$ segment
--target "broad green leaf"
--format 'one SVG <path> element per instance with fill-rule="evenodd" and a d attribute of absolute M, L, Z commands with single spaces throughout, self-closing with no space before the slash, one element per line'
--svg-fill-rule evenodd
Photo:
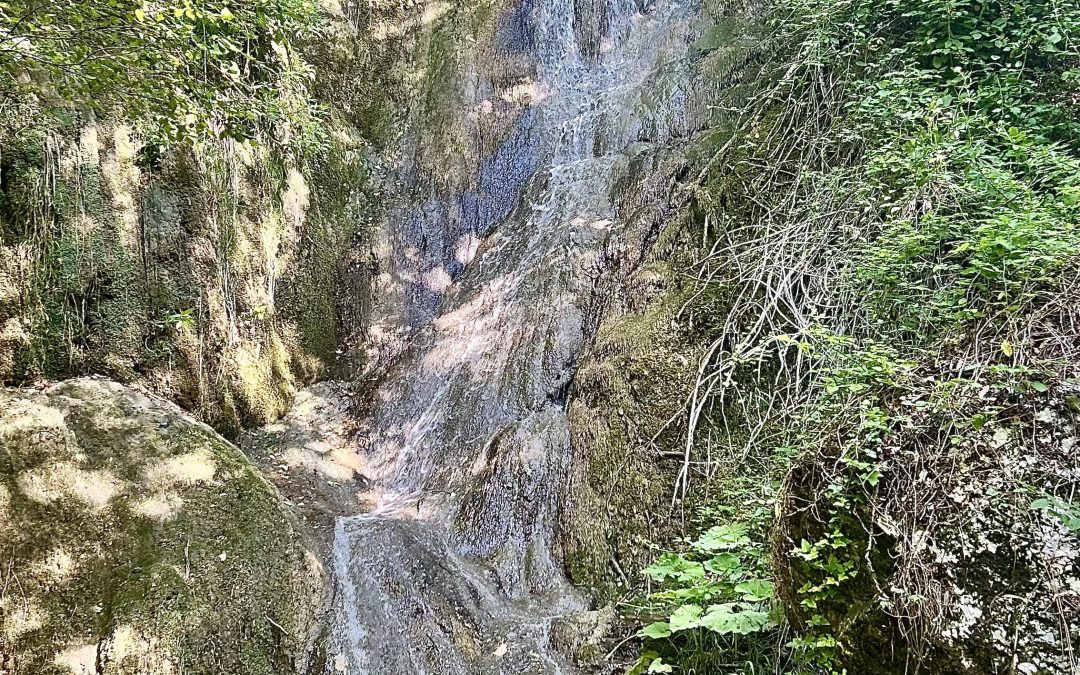
<path fill-rule="evenodd" d="M 712 573 L 725 576 L 729 576 L 734 572 L 740 569 L 741 565 L 739 557 L 731 553 L 720 553 L 704 563 L 705 569 Z"/>
<path fill-rule="evenodd" d="M 735 586 L 735 592 L 742 595 L 744 600 L 751 602 L 758 602 L 764 600 L 770 599 L 774 596 L 775 584 L 771 581 L 763 579 L 751 579 L 740 583 Z"/>
<path fill-rule="evenodd" d="M 670 618 L 669 625 L 671 632 L 676 632 L 697 627 L 703 611 L 701 607 L 697 605 L 682 605 L 673 611 Z"/>
<path fill-rule="evenodd" d="M 696 541 L 692 544 L 695 549 L 704 552 L 711 552 L 737 549 L 749 545 L 751 541 L 747 535 L 748 529 L 746 525 L 741 523 L 733 523 L 711 528 Z"/>
<path fill-rule="evenodd" d="M 647 672 L 648 667 L 656 660 L 660 657 L 655 651 L 644 651 L 638 658 L 628 672 L 627 675 L 642 675 Z"/>
<path fill-rule="evenodd" d="M 663 662 L 661 658 L 655 658 L 649 666 L 647 673 L 669 673 L 673 672 L 673 667 Z"/>
<path fill-rule="evenodd" d="M 665 553 L 658 558 L 656 562 L 645 569 L 644 573 L 654 580 L 660 582 L 671 579 L 683 582 L 691 582 L 705 577 L 705 571 L 703 565 L 697 562 L 688 560 L 680 555 L 672 553 Z"/>
<path fill-rule="evenodd" d="M 655 622 L 641 629 L 639 635 L 653 639 L 660 639 L 668 637 L 672 634 L 669 623 L 665 622 Z"/>
<path fill-rule="evenodd" d="M 710 607 L 708 612 L 700 619 L 699 625 L 712 631 L 722 635 L 738 634 L 745 635 L 765 629 L 772 624 L 768 613 L 754 607 L 738 603 L 726 603 Z"/>

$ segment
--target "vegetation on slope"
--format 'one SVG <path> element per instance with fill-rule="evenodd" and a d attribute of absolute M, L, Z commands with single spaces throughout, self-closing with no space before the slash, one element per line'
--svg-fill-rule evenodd
<path fill-rule="evenodd" d="M 1080 61 L 1080 3 L 1045 0 L 799 0 L 770 8 L 761 91 L 746 113 L 718 126 L 711 139 L 698 203 L 711 247 L 697 267 L 702 303 L 719 316 L 691 403 L 691 428 L 699 429 L 696 459 L 721 456 L 729 484 L 716 511 L 703 513 L 704 536 L 645 570 L 661 586 L 645 599 L 647 650 L 637 672 L 819 672 L 1074 673 L 1078 566 L 1075 444 L 1080 382 L 1076 307 L 1080 294 L 1080 127 L 1075 113 Z M 742 501 L 771 507 L 747 510 Z"/>

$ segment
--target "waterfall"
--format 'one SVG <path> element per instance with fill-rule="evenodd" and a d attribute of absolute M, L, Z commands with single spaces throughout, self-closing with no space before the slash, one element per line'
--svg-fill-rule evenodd
<path fill-rule="evenodd" d="M 620 182 L 632 160 L 686 134 L 687 55 L 695 9 L 666 0 L 523 0 L 505 17 L 497 38 L 505 49 L 526 52 L 536 69 L 514 128 L 491 154 L 477 158 L 478 174 L 472 188 L 447 196 L 414 177 L 387 225 L 381 270 L 385 282 L 376 307 L 377 336 L 393 336 L 375 360 L 386 365 L 372 396 L 360 453 L 372 486 L 371 512 L 337 521 L 333 555 L 336 590 L 327 672 L 386 674 L 565 673 L 574 669 L 551 643 L 551 622 L 587 607 L 584 598 L 566 582 L 555 549 L 559 510 L 565 507 L 570 455 L 566 400 L 588 332 L 586 314 L 605 269 L 606 253 L 632 226 L 616 206 Z M 481 116 L 487 108 L 480 99 L 474 102 Z"/>

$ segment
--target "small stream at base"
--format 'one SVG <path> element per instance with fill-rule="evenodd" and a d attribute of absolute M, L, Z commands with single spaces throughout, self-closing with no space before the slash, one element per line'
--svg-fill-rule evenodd
<path fill-rule="evenodd" d="M 529 84 L 531 101 L 500 148 L 481 162 L 476 192 L 452 197 L 478 214 L 465 229 L 426 198 L 405 206 L 388 224 L 393 252 L 384 262 L 387 274 L 419 286 L 396 297 L 397 306 L 387 310 L 411 336 L 374 389 L 361 456 L 372 487 L 372 511 L 337 520 L 333 550 L 335 592 L 327 673 L 416 675 L 575 673 L 553 635 L 553 624 L 586 608 L 586 600 L 565 580 L 555 546 L 560 510 L 565 505 L 571 453 L 566 400 L 588 332 L 588 314 L 613 241 L 633 230 L 616 206 L 630 164 L 687 134 L 688 54 L 696 11 L 693 6 L 656 0 L 524 0 L 511 17 L 536 62 L 536 78 Z M 430 255 L 433 239 L 452 256 Z"/>

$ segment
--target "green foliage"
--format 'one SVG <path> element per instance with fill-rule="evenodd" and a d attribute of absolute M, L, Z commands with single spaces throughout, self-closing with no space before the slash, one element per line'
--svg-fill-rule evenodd
<path fill-rule="evenodd" d="M 872 156 L 869 176 L 886 196 L 874 205 L 898 217 L 885 219 L 880 236 L 868 246 L 856 270 L 858 281 L 864 284 L 881 327 L 907 337 L 931 335 L 961 326 L 964 322 L 995 316 L 1014 315 L 1046 295 L 1061 272 L 1080 249 L 1080 231 L 1076 229 L 1080 163 L 1059 144 L 1051 144 L 1015 127 L 1000 129 L 988 124 L 977 130 L 970 128 L 971 119 L 962 119 L 954 127 L 918 133 L 897 147 L 887 147 Z"/>
<path fill-rule="evenodd" d="M 683 673 L 712 672 L 717 663 L 708 658 L 708 653 L 746 652 L 775 641 L 772 635 L 778 627 L 774 584 L 769 575 L 763 536 L 770 511 L 770 499 L 748 499 L 738 510 L 752 519 L 748 522 L 730 522 L 710 527 L 696 538 L 687 540 L 683 551 L 662 553 L 643 573 L 649 579 L 652 590 L 642 601 L 641 620 L 655 619 L 640 630 L 640 637 L 647 639 L 651 648 L 642 653 L 630 673 L 677 672 Z M 706 521 L 726 518 L 731 509 L 719 510 L 707 509 L 698 514 Z"/>
<path fill-rule="evenodd" d="M 852 80 L 838 135 L 860 145 L 865 155 L 855 169 L 871 239 L 853 269 L 878 320 L 876 329 L 925 339 L 969 320 L 1019 312 L 1043 295 L 1080 248 L 1077 220 L 1080 127 L 1068 102 L 1077 94 L 1079 3 L 928 0 L 916 2 L 856 0 L 839 3 L 806 2 L 795 9 L 802 22 L 797 28 L 824 62 L 847 69 Z"/>
<path fill-rule="evenodd" d="M 893 405 L 917 382 L 915 362 L 901 358 L 895 348 L 873 342 L 860 342 L 816 326 L 795 340 L 803 353 L 816 362 L 821 375 L 815 394 L 794 417 L 799 453 L 818 463 L 824 447 L 835 457 L 831 469 L 823 467 L 824 477 L 811 491 L 819 496 L 813 515 L 806 516 L 794 546 L 783 553 L 791 570 L 790 595 L 784 600 L 797 603 L 801 634 L 788 645 L 819 671 L 842 673 L 839 656 L 845 645 L 845 628 L 865 610 L 862 599 L 887 563 L 878 564 L 868 552 L 877 533 L 865 525 L 862 516 L 890 471 L 889 445 L 896 442 L 895 430 L 911 427 L 913 422 Z"/>
<path fill-rule="evenodd" d="M 1036 337 L 1041 313 L 1067 295 L 1069 280 L 1080 265 L 1080 126 L 1075 105 L 1080 75 L 1080 3 L 1076 0 L 795 0 L 770 6 L 769 64 L 758 95 L 730 133 L 719 134 L 701 203 L 719 237 L 701 275 L 715 286 L 726 333 L 713 344 L 715 377 L 734 384 L 724 391 L 726 433 L 763 439 L 745 452 L 782 464 L 796 454 L 784 489 L 779 537 L 786 544 L 759 578 L 776 578 L 779 597 L 800 635 L 791 645 L 815 672 L 842 672 L 854 651 L 890 648 L 921 632 L 918 592 L 898 598 L 888 582 L 907 552 L 878 526 L 883 502 L 902 512 L 905 494 L 931 489 L 903 470 L 944 458 L 975 456 L 1012 434 L 1035 404 L 1062 389 L 1061 354 L 1073 348 Z M 705 583 L 692 555 L 663 559 L 664 582 L 690 589 Z M 1030 504 L 1072 528 L 1077 512 L 1049 495 Z M 705 604 L 686 597 L 678 625 L 700 623 Z M 882 629 L 899 615 L 909 622 L 904 636 Z M 731 645 L 687 644 L 678 655 L 688 661 L 691 649 L 729 649 Z M 649 628 L 653 637 L 664 634 L 663 625 Z"/>
<path fill-rule="evenodd" d="M 319 30 L 319 14 L 314 0 L 258 0 L 232 3 L 219 0 L 12 0 L 0 4 L 0 91 L 16 101 L 55 114 L 79 108 L 118 109 L 128 118 L 147 120 L 150 134 L 161 143 L 212 135 L 246 140 L 270 131 L 285 141 L 303 131 L 317 108 L 306 94 L 312 72 L 296 53 L 294 41 L 311 37 Z"/>
<path fill-rule="evenodd" d="M 1057 519 L 1072 532 L 1076 533 L 1080 532 L 1080 506 L 1051 495 L 1033 501 L 1030 506 L 1033 509 L 1045 512 Z"/>
<path fill-rule="evenodd" d="M 186 309 L 179 312 L 167 314 L 159 325 L 172 331 L 193 330 L 196 325 L 196 319 L 193 309 Z"/>
<path fill-rule="evenodd" d="M 893 537 L 898 531 L 917 531 L 925 527 L 910 507 L 911 499 L 927 505 L 939 523 L 963 493 L 947 486 L 964 486 L 964 477 L 934 473 L 950 467 L 968 465 L 1007 444 L 1046 411 L 1038 411 L 1051 388 L 1042 382 L 1056 379 L 1054 372 L 1023 365 L 975 364 L 950 375 L 940 356 L 925 356 L 918 362 L 900 357 L 896 350 L 871 343 L 862 345 L 815 329 L 802 341 L 823 372 L 821 386 L 793 419 L 803 460 L 789 473 L 783 539 L 793 544 L 776 561 L 786 569 L 784 601 L 794 605 L 788 612 L 797 617 L 801 635 L 790 644 L 822 672 L 843 672 L 852 652 L 866 649 L 868 627 L 881 625 L 881 612 L 904 617 L 909 627 L 919 622 L 925 601 L 917 587 L 896 586 L 897 564 L 911 564 L 909 555 Z M 1080 526 L 1079 513 L 1066 502 L 1049 495 L 1031 502 L 1031 509 L 1042 510 L 1071 529 Z M 905 645 L 918 661 L 924 644 Z M 871 638 L 887 645 L 898 638 L 887 634 Z M 998 353 L 1013 355 L 1011 345 Z M 1052 474 L 1040 476 L 1040 482 L 1053 479 Z M 885 531 L 880 523 L 894 524 Z"/>

